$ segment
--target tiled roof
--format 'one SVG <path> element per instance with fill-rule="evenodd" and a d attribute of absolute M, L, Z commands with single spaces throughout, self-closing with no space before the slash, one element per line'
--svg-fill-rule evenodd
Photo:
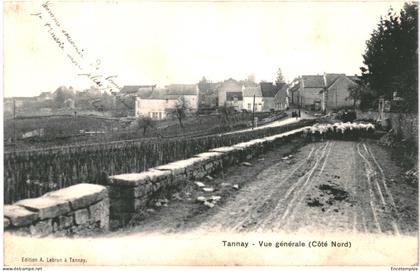
<path fill-rule="evenodd" d="M 275 90 L 276 94 L 281 90 L 286 89 L 288 88 L 288 84 L 283 82 L 283 83 L 276 84 L 275 86 Z"/>
<path fill-rule="evenodd" d="M 261 82 L 260 85 L 263 98 L 264 97 L 274 97 L 277 92 L 277 91 L 273 83 L 269 82 Z"/>
<path fill-rule="evenodd" d="M 168 90 L 168 94 L 175 95 L 197 95 L 198 93 L 198 88 L 196 84 L 173 84 L 166 86 L 166 88 Z"/>
<path fill-rule="evenodd" d="M 286 84 L 282 84 L 282 85 L 278 87 L 277 86 L 278 90 L 276 94 L 277 97 L 287 97 L 287 93 L 288 85 Z"/>
<path fill-rule="evenodd" d="M 143 99 L 156 99 L 171 100 L 175 100 L 182 96 L 188 96 L 188 94 L 180 94 L 176 92 L 171 92 L 167 89 L 156 89 L 148 96 L 143 98 L 141 97 Z"/>
<path fill-rule="evenodd" d="M 304 88 L 320 88 L 329 87 L 333 84 L 341 77 L 346 77 L 354 81 L 357 79 L 353 76 L 347 76 L 344 74 L 336 74 L 330 73 L 325 75 L 326 81 L 326 86 L 325 84 L 323 75 L 303 75 L 302 78 L 304 86 Z M 290 90 L 295 90 L 295 86 Z"/>
<path fill-rule="evenodd" d="M 134 95 L 142 99 L 177 99 L 181 96 L 188 95 L 198 95 L 198 90 L 196 85 L 172 84 L 174 85 L 169 85 L 164 89 L 155 89 L 156 85 L 138 86 L 133 85 L 131 86 L 124 86 L 121 90 L 121 94 L 130 95 L 128 94 Z"/>
<path fill-rule="evenodd" d="M 127 85 L 129 86 L 124 86 L 120 91 L 121 95 L 122 94 L 130 95 L 129 94 L 135 95 L 141 98 L 146 98 L 151 95 L 152 91 L 155 87 L 157 85 Z"/>
<path fill-rule="evenodd" d="M 346 75 L 344 74 L 327 74 L 325 75 L 327 83 L 327 87 L 330 87 L 339 77 L 344 76 Z"/>
<path fill-rule="evenodd" d="M 323 75 L 303 75 L 302 78 L 304 86 L 304 88 L 323 88 L 324 86 L 324 80 Z"/>
<path fill-rule="evenodd" d="M 255 86 L 257 87 L 245 87 L 243 92 L 243 96 L 246 97 L 253 97 L 255 95 L 257 97 L 262 97 L 262 94 L 260 86 Z"/>

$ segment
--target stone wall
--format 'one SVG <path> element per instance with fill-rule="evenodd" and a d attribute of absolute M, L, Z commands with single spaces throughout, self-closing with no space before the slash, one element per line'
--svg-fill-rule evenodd
<path fill-rule="evenodd" d="M 108 191 L 106 187 L 99 185 L 83 183 L 47 193 L 41 197 L 22 200 L 10 205 L 4 205 L 4 230 L 7 232 L 12 232 L 20 234 L 43 237 L 52 234 L 57 236 L 87 235 L 97 231 L 107 231 L 109 227 L 109 202 Z"/>
<path fill-rule="evenodd" d="M 395 133 L 401 133 L 404 139 L 408 139 L 412 140 L 418 144 L 418 114 L 402 113 L 391 113 L 387 112 L 383 114 L 386 116 L 384 117 L 390 120 L 391 128 L 393 128 Z M 375 111 L 361 112 L 363 111 L 357 111 L 357 118 L 361 119 L 365 119 L 378 120 L 379 113 Z"/>
<path fill-rule="evenodd" d="M 198 154 L 188 159 L 177 161 L 150 169 L 144 172 L 115 175 L 109 177 L 110 217 L 112 227 L 118 227 L 127 224 L 134 214 L 146 208 L 147 203 L 152 199 L 154 193 L 160 190 L 169 189 L 182 183 L 182 182 L 198 180 L 208 175 L 234 164 L 251 158 L 265 152 L 277 144 L 281 144 L 289 140 L 294 137 L 300 136 L 306 127 L 272 136 L 241 143 L 231 146 L 212 149 L 210 151 Z"/>
<path fill-rule="evenodd" d="M 51 235 L 60 236 L 89 235 L 95 232 L 99 232 L 126 225 L 135 214 L 146 207 L 148 202 L 152 199 L 154 193 L 177 187 L 184 182 L 192 180 L 198 180 L 210 174 L 236 163 L 247 160 L 264 152 L 278 143 L 288 140 L 292 137 L 300 135 L 306 127 L 288 132 L 237 144 L 232 146 L 216 148 L 194 156 L 188 159 L 178 161 L 152 168 L 144 172 L 116 175 L 108 177 L 108 187 L 85 183 L 75 185 L 48 193 L 40 197 L 22 200 L 10 205 L 4 205 L 4 228 L 6 232 L 35 236 L 44 236 Z"/>
<path fill-rule="evenodd" d="M 230 166 L 252 158 L 266 152 L 270 149 L 288 142 L 292 139 L 301 136 L 311 130 L 312 126 L 307 126 L 287 132 L 225 147 L 215 148 L 203 153 L 198 154 L 188 159 L 178 161 L 152 168 L 144 172 L 115 175 L 108 178 L 108 186 L 83 183 L 48 193 L 41 197 L 23 200 L 4 207 L 4 227 L 6 231 L 38 236 L 54 235 L 59 236 L 83 235 L 98 231 L 106 231 L 110 228 L 116 228 L 126 225 L 135 214 L 145 209 L 149 201 L 159 192 L 164 192 L 174 187 L 178 187 L 186 182 L 198 180 Z"/>

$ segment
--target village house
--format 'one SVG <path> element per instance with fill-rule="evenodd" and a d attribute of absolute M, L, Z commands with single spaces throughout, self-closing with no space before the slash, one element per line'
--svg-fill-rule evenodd
<path fill-rule="evenodd" d="M 119 95 L 128 96 L 132 96 L 146 98 L 151 95 L 151 94 L 156 87 L 156 85 L 126 85 L 120 90 Z"/>
<path fill-rule="evenodd" d="M 263 99 L 262 95 L 261 88 L 260 86 L 251 86 L 247 87 L 244 87 L 243 96 L 243 107 L 245 110 L 250 111 L 260 112 L 262 111 Z M 255 99 L 254 101 L 254 97 L 255 95 Z M 255 105 L 255 109 L 254 111 L 254 107 Z"/>
<path fill-rule="evenodd" d="M 249 111 L 254 111 L 254 95 L 255 97 L 255 112 L 267 111 L 274 110 L 282 110 L 287 107 L 286 102 L 286 96 L 287 98 L 286 89 L 286 85 L 278 87 L 274 85 L 270 82 L 262 82 L 256 86 L 252 86 L 244 87 L 243 91 L 244 97 L 243 108 Z M 283 94 L 281 95 L 279 94 L 280 90 Z"/>
<path fill-rule="evenodd" d="M 327 85 L 325 96 L 324 102 L 325 101 L 324 109 L 338 109 L 342 107 L 349 107 L 354 105 L 354 100 L 349 97 L 350 93 L 349 91 L 351 87 L 357 86 L 357 76 L 348 76 L 344 74 L 328 74 L 324 77 Z"/>
<path fill-rule="evenodd" d="M 148 117 L 159 120 L 167 118 L 168 110 L 176 107 L 177 102 L 177 98 L 171 97 L 166 94 L 167 90 L 163 89 L 157 89 L 148 97 L 143 98 L 141 97 L 136 97 L 135 106 L 135 117 Z"/>
<path fill-rule="evenodd" d="M 172 84 L 166 86 L 167 91 L 167 95 L 172 98 L 176 98 L 177 99 L 182 96 L 186 101 L 188 105 L 188 106 L 192 111 L 196 111 L 198 108 L 198 95 L 199 91 L 198 86 L 197 84 Z"/>
<path fill-rule="evenodd" d="M 241 110 L 243 105 L 242 106 L 243 100 L 243 84 L 231 78 L 229 79 L 224 81 L 218 89 L 218 105 L 219 107 L 226 106 L 231 106 L 235 107 L 236 110 Z"/>
<path fill-rule="evenodd" d="M 166 86 L 164 89 L 154 89 L 149 95 L 145 96 L 145 92 L 136 97 L 135 106 L 135 117 L 143 117 L 147 116 L 151 118 L 159 120 L 167 118 L 170 110 L 175 108 L 178 104 L 184 102 L 189 111 L 193 112 L 197 110 L 198 106 L 198 89 L 197 85 L 188 85 L 175 84 Z"/>
<path fill-rule="evenodd" d="M 272 82 L 262 82 L 259 84 L 260 86 L 263 99 L 263 105 L 262 110 L 265 111 L 269 111 L 276 108 L 275 107 L 274 98 L 278 90 L 274 85 Z"/>
<path fill-rule="evenodd" d="M 322 75 L 303 75 L 293 81 L 290 88 L 291 103 L 295 105 L 314 110 L 333 110 L 354 105 L 353 104 L 353 100 L 349 98 L 349 88 L 356 85 L 355 77 L 342 74 L 326 74 Z"/>
<path fill-rule="evenodd" d="M 300 87 L 300 76 L 299 78 L 295 78 L 289 85 L 289 89 L 288 87 L 289 93 L 289 103 L 296 106 L 299 105 L 299 91 L 298 91 Z"/>
<path fill-rule="evenodd" d="M 240 92 L 233 92 L 229 91 L 227 92 L 226 93 L 226 100 L 225 105 L 228 107 L 232 107 L 237 111 L 239 111 L 243 109 L 243 95 L 242 91 Z"/>
<path fill-rule="evenodd" d="M 281 85 L 276 86 L 278 90 L 277 91 L 274 98 L 274 110 L 287 110 L 285 109 L 289 108 L 289 88 L 287 84 L 286 83 L 282 83 Z"/>

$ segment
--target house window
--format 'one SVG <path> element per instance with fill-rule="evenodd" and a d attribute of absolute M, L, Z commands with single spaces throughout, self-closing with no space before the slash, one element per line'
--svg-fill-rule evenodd
<path fill-rule="evenodd" d="M 159 119 L 162 119 L 162 112 L 159 112 Z"/>
<path fill-rule="evenodd" d="M 248 110 L 251 110 L 251 103 L 248 103 Z"/>
<path fill-rule="evenodd" d="M 152 117 L 152 118 L 157 119 L 158 117 L 158 112 L 153 112 Z"/>

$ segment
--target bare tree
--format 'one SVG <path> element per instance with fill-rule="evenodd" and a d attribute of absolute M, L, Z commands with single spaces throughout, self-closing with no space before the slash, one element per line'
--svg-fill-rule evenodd
<path fill-rule="evenodd" d="M 180 96 L 176 103 L 175 108 L 172 108 L 167 110 L 168 114 L 171 115 L 178 120 L 181 127 L 184 128 L 183 121 L 187 116 L 187 113 L 192 110 L 191 109 L 188 102 L 185 98 L 184 96 Z"/>
<path fill-rule="evenodd" d="M 136 127 L 138 130 L 143 129 L 143 136 L 145 136 L 148 129 L 151 128 L 155 128 L 156 126 L 156 120 L 155 122 L 152 118 L 145 116 L 147 117 L 140 117 L 136 119 Z"/>
<path fill-rule="evenodd" d="M 218 109 L 218 110 L 221 114 L 222 118 L 222 122 L 225 123 L 229 123 L 230 119 L 229 120 L 229 115 L 233 115 L 235 112 L 234 108 L 232 106 L 228 106 L 226 105 L 224 106 L 220 106 Z"/>

